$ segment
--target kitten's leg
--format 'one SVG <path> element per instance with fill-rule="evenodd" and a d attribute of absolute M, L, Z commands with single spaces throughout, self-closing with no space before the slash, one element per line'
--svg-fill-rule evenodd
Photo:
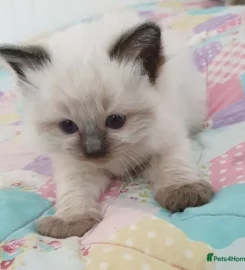
<path fill-rule="evenodd" d="M 90 172 L 79 163 L 79 167 L 72 165 L 71 166 L 63 164 L 63 167 L 58 167 L 56 171 L 57 187 L 57 211 L 54 216 L 45 217 L 37 222 L 36 227 L 37 231 L 42 235 L 58 238 L 64 238 L 74 236 L 82 236 L 96 224 L 101 220 L 101 216 L 98 207 L 97 201 L 100 195 L 108 185 L 110 180 L 105 174 L 98 172 Z"/>
<path fill-rule="evenodd" d="M 186 208 L 200 206 L 209 202 L 213 196 L 213 191 L 208 182 L 201 180 L 198 176 L 194 163 L 190 158 L 191 150 L 188 139 L 184 139 L 169 148 L 167 152 L 160 156 L 156 157 L 152 160 L 152 164 L 149 170 L 149 175 L 150 179 L 156 199 L 160 205 L 172 212 L 182 211 Z"/>

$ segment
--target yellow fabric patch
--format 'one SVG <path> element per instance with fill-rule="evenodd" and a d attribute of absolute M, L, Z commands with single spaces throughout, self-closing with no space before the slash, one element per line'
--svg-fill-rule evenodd
<path fill-rule="evenodd" d="M 167 270 L 175 270 L 176 268 L 162 261 L 158 260 L 153 257 L 147 256 L 147 255 L 136 250 L 131 249 L 119 246 L 107 245 L 100 245 L 92 249 L 91 254 L 88 259 L 86 265 L 86 270 L 101 270 L 99 269 L 113 270 L 158 270 L 162 269 Z"/>
<path fill-rule="evenodd" d="M 206 259 L 208 253 L 215 252 L 205 244 L 200 242 L 192 241 L 188 240 L 184 233 L 174 226 L 161 219 L 149 217 L 144 217 L 141 221 L 126 228 L 119 230 L 117 234 L 111 236 L 111 240 L 107 243 L 99 244 L 92 247 L 87 258 L 86 266 L 86 270 L 102 269 L 111 270 L 172 270 L 176 269 L 187 270 L 193 270 L 212 269 L 213 265 L 207 265 Z"/>
<path fill-rule="evenodd" d="M 183 3 L 180 2 L 182 1 L 176 0 L 177 1 L 173 0 L 168 0 L 170 1 L 166 1 L 157 3 L 158 6 L 165 7 L 176 7 L 174 8 L 179 7 L 183 7 Z"/>
<path fill-rule="evenodd" d="M 183 18 L 180 18 L 173 22 L 173 24 L 171 24 L 171 28 L 178 30 L 187 30 L 192 29 L 201 24 L 211 19 L 211 16 L 209 15 L 205 15 L 193 16 L 187 15 Z"/>
<path fill-rule="evenodd" d="M 10 123 L 18 120 L 19 119 L 19 115 L 18 114 L 13 112 L 14 113 L 0 114 L 0 124 L 2 125 L 6 125 Z"/>

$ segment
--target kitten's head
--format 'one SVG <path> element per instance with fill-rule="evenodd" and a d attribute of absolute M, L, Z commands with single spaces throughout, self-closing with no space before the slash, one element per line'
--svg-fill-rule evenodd
<path fill-rule="evenodd" d="M 155 106 L 157 106 L 157 94 L 154 89 L 159 69 L 163 60 L 161 44 L 161 31 L 155 23 L 147 22 L 126 30 L 121 35 L 106 42 L 90 40 L 84 40 L 84 35 L 69 41 L 59 40 L 46 43 L 42 46 L 16 47 L 0 47 L 0 54 L 9 64 L 16 73 L 25 98 L 26 121 L 30 128 L 30 135 L 34 133 L 49 152 L 74 156 L 79 159 L 88 161 L 97 164 L 102 164 L 112 159 L 120 159 L 120 156 L 130 154 L 142 156 L 147 154 L 143 152 L 152 139 L 151 134 L 151 129 L 155 119 Z"/>

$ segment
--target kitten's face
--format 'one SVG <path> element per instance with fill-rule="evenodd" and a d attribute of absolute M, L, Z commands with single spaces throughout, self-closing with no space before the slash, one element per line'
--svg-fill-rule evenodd
<path fill-rule="evenodd" d="M 149 23 L 129 30 L 119 37 L 107 51 L 100 51 L 80 62 L 74 55 L 63 61 L 61 56 L 57 58 L 53 57 L 51 48 L 50 52 L 39 47 L 34 47 L 20 50 L 11 48 L 2 48 L 0 52 L 18 74 L 26 97 L 26 112 L 27 120 L 47 150 L 52 153 L 70 155 L 78 159 L 85 160 L 98 165 L 102 165 L 111 161 L 125 159 L 130 156 L 142 158 L 149 154 L 148 147 L 152 138 L 152 126 L 155 120 L 155 107 L 157 103 L 157 94 L 154 90 L 154 86 L 160 61 L 161 61 L 160 30 L 155 24 Z M 22 57 L 22 62 L 15 60 Z"/>
<path fill-rule="evenodd" d="M 128 65 L 119 67 L 118 64 L 108 61 L 108 67 L 95 71 L 86 66 L 85 70 L 91 75 L 82 76 L 74 83 L 74 76 L 55 77 L 55 72 L 50 73 L 54 76 L 50 80 L 49 89 L 41 91 L 46 94 L 34 100 L 35 118 L 33 119 L 37 129 L 37 133 L 44 139 L 46 147 L 52 152 L 61 152 L 68 153 L 84 160 L 85 159 L 95 162 L 107 162 L 108 160 L 118 158 L 126 152 L 131 151 L 138 151 L 138 147 L 142 146 L 149 138 L 151 127 L 154 121 L 155 101 L 154 91 L 146 80 L 141 79 L 137 69 L 132 68 Z"/>

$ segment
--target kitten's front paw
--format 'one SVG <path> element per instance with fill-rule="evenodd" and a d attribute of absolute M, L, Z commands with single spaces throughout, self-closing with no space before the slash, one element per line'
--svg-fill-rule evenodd
<path fill-rule="evenodd" d="M 158 203 L 165 208 L 172 212 L 178 212 L 182 211 L 188 207 L 195 207 L 203 205 L 209 202 L 212 198 L 214 194 L 213 190 L 209 183 L 204 181 L 199 181 L 201 182 L 197 182 L 189 184 L 184 184 L 180 186 L 174 185 L 159 189 L 156 192 L 155 198 Z"/>
<path fill-rule="evenodd" d="M 82 236 L 88 231 L 96 224 L 98 223 L 100 219 L 96 216 L 95 216 L 88 214 L 83 214 L 79 215 L 73 215 L 66 217 L 62 218 L 55 216 L 51 216 L 45 217 L 40 220 L 36 222 L 36 231 L 42 235 L 60 239 L 75 236 L 81 237 Z"/>

